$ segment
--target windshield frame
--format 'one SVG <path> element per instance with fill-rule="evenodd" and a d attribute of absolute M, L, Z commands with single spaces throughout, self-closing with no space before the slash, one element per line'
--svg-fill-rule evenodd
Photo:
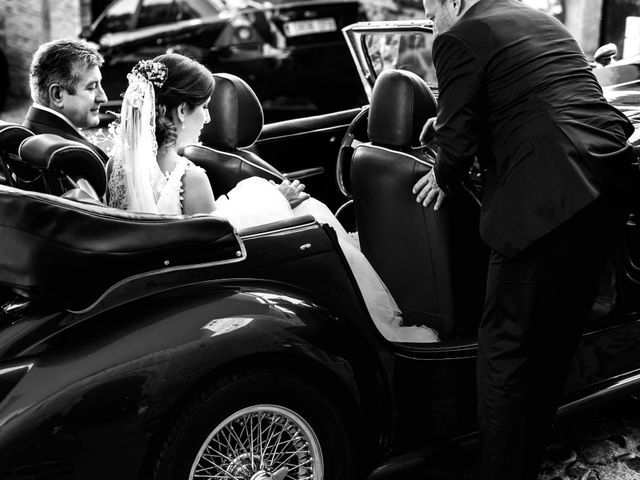
<path fill-rule="evenodd" d="M 369 100 L 371 99 L 371 94 L 375 81 L 381 72 L 377 71 L 372 58 L 368 54 L 369 52 L 366 43 L 366 34 L 379 35 L 389 34 L 401 36 L 407 34 L 419 34 L 427 36 L 433 36 L 433 22 L 424 18 L 423 20 L 378 21 L 370 22 L 359 22 L 343 28 L 342 31 L 350 51 L 365 91 Z M 437 83 L 428 82 L 430 87 L 437 89 Z"/>

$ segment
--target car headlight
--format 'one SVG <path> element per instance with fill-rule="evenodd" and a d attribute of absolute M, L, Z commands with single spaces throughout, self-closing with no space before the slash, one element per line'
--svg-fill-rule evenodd
<path fill-rule="evenodd" d="M 227 47 L 238 46 L 257 45 L 265 43 L 263 39 L 254 26 L 247 18 L 240 16 L 231 19 L 218 38 L 216 42 L 216 47 Z"/>
<path fill-rule="evenodd" d="M 235 31 L 234 36 L 244 43 L 251 39 L 251 38 L 253 34 L 252 30 L 248 27 L 246 26 L 241 26 L 235 29 Z"/>

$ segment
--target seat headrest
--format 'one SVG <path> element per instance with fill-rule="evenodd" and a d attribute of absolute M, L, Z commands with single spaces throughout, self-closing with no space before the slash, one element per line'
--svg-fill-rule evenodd
<path fill-rule="evenodd" d="M 17 154 L 20 143 L 26 138 L 34 135 L 35 134 L 25 127 L 21 125 L 0 121 L 0 150 Z"/>
<path fill-rule="evenodd" d="M 424 80 L 412 72 L 403 70 L 386 70 L 377 78 L 372 93 L 368 123 L 368 134 L 372 143 L 386 146 L 407 148 L 420 146 L 419 136 L 427 119 L 436 116 L 437 110 L 435 97 Z"/>
<path fill-rule="evenodd" d="M 39 169 L 58 171 L 68 175 L 75 180 L 82 177 L 89 182 L 99 196 L 105 195 L 107 180 L 104 164 L 98 155 L 90 148 L 78 142 L 66 139 L 54 134 L 41 134 L 25 139 L 20 146 L 19 153 L 22 162 Z"/>
<path fill-rule="evenodd" d="M 214 73 L 215 87 L 209 106 L 211 121 L 205 125 L 201 133 L 200 139 L 205 146 L 229 150 L 249 146 L 253 144 L 261 133 L 264 121 L 263 111 L 260 103 L 254 92 L 248 84 L 240 78 L 230 74 L 220 73 Z"/>

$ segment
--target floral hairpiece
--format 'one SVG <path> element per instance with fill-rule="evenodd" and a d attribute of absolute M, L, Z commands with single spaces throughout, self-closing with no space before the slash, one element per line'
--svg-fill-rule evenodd
<path fill-rule="evenodd" d="M 157 87 L 161 88 L 166 80 L 168 74 L 168 70 L 166 65 L 160 62 L 155 62 L 151 60 L 141 60 L 132 69 L 131 73 L 140 75 Z"/>

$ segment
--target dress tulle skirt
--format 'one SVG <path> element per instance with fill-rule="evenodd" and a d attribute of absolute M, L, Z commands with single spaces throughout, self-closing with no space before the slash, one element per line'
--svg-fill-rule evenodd
<path fill-rule="evenodd" d="M 401 312 L 390 293 L 369 262 L 361 252 L 356 240 L 348 234 L 326 205 L 313 198 L 308 199 L 292 210 L 288 202 L 275 186 L 262 178 L 252 177 L 239 182 L 228 194 L 217 199 L 214 214 L 225 218 L 238 229 L 246 228 L 298 216 L 311 215 L 319 222 L 329 224 L 336 231 L 340 246 L 357 282 L 370 315 L 379 331 L 387 340 L 397 342 L 438 342 L 438 337 L 435 331 L 426 327 L 402 326 Z"/>

